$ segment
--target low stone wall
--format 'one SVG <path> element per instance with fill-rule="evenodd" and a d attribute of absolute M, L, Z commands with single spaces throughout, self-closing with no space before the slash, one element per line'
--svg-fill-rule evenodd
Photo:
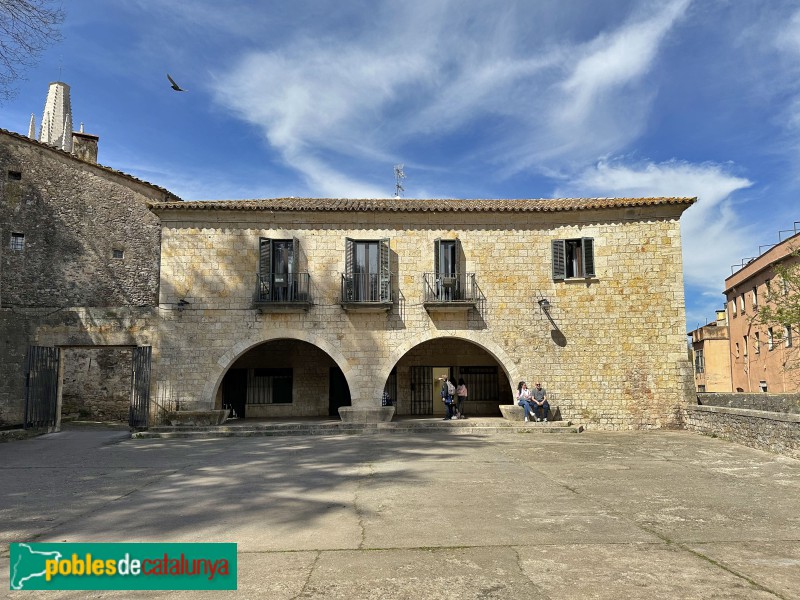
<path fill-rule="evenodd" d="M 796 393 L 781 394 L 769 393 L 698 393 L 697 398 L 698 405 L 726 407 L 784 413 L 800 414 L 800 394 Z"/>
<path fill-rule="evenodd" d="M 753 448 L 764 450 L 800 459 L 800 413 L 777 412 L 703 404 L 686 408 L 685 429 L 717 437 Z"/>

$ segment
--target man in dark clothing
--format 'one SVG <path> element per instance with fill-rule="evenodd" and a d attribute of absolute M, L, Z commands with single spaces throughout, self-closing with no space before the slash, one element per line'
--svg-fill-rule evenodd
<path fill-rule="evenodd" d="M 536 383 L 534 388 L 531 393 L 532 401 L 531 403 L 534 411 L 534 416 L 537 421 L 547 421 L 548 419 L 549 405 L 546 399 L 546 392 L 544 388 L 542 388 L 541 383 Z"/>

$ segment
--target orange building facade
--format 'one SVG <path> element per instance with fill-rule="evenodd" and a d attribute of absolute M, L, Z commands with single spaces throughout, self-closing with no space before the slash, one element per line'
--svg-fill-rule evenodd
<path fill-rule="evenodd" d="M 765 306 L 777 304 L 790 293 L 789 288 L 776 272 L 775 267 L 781 264 L 791 265 L 799 262 L 796 252 L 800 249 L 800 234 L 796 230 L 792 236 L 775 245 L 759 256 L 744 263 L 742 267 L 725 280 L 726 307 L 729 326 L 732 392 L 756 392 L 787 393 L 800 391 L 800 355 L 798 351 L 798 324 L 761 324 L 758 318 L 759 310 Z"/>

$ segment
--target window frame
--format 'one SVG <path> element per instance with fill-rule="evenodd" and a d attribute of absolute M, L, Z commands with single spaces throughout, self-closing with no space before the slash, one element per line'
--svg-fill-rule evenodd
<path fill-rule="evenodd" d="M 596 278 L 594 238 L 587 237 L 579 238 L 561 238 L 551 240 L 552 280 L 557 281 L 582 280 Z M 574 274 L 576 262 L 580 270 L 580 274 Z M 580 256 L 576 257 L 579 248 Z M 573 272 L 570 276 L 570 266 Z"/>
<path fill-rule="evenodd" d="M 10 236 L 9 245 L 9 249 L 13 251 L 21 252 L 25 250 L 25 234 L 20 232 L 11 232 Z"/>

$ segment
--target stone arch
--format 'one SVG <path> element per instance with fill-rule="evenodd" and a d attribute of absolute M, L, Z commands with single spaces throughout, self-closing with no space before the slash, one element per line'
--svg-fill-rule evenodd
<path fill-rule="evenodd" d="M 349 363 L 339 350 L 322 337 L 304 330 L 289 329 L 278 332 L 263 333 L 241 341 L 233 346 L 216 361 L 215 370 L 204 386 L 203 399 L 213 407 L 218 390 L 227 371 L 236 360 L 254 347 L 274 340 L 287 339 L 306 342 L 327 353 L 342 371 L 350 389 L 354 390 L 354 384 L 351 380 Z"/>
<path fill-rule="evenodd" d="M 520 371 L 516 363 L 500 345 L 495 342 L 487 335 L 479 332 L 469 331 L 460 332 L 456 331 L 429 331 L 413 337 L 396 347 L 390 356 L 389 363 L 382 374 L 384 382 L 388 377 L 393 367 L 413 348 L 423 343 L 437 339 L 449 338 L 469 341 L 480 347 L 492 356 L 504 370 L 508 378 L 512 390 L 516 389 L 516 383 L 520 378 Z"/>

